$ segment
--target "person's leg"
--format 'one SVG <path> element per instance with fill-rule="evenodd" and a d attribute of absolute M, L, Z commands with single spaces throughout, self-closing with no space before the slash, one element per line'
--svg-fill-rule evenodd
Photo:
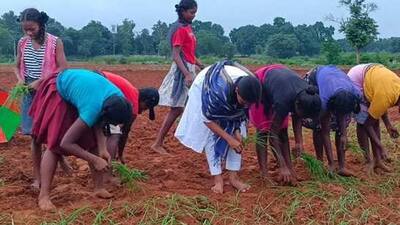
<path fill-rule="evenodd" d="M 106 190 L 104 186 L 104 177 L 107 172 L 104 172 L 96 170 L 93 164 L 89 163 L 89 165 L 93 181 L 94 185 L 94 195 L 97 197 L 107 199 L 113 197 L 113 195 Z M 89 151 L 93 154 L 98 155 L 98 150 L 96 147 L 96 149 L 92 149 Z"/>
<path fill-rule="evenodd" d="M 56 170 L 57 164 L 59 157 L 57 154 L 49 150 L 46 150 L 43 155 L 43 159 L 41 162 L 40 175 L 41 173 L 40 180 L 41 185 L 40 188 L 40 192 L 39 196 L 38 201 L 39 208 L 46 211 L 53 210 L 56 208 L 50 199 L 50 190 L 52 181 Z"/>
<path fill-rule="evenodd" d="M 151 147 L 155 152 L 162 154 L 167 154 L 168 152 L 162 147 L 165 137 L 176 120 L 182 113 L 183 111 L 183 107 L 171 107 L 170 110 L 165 118 L 163 123 L 157 135 L 156 139 L 154 143 Z"/>
<path fill-rule="evenodd" d="M 339 168 L 338 169 L 338 173 L 339 175 L 348 177 L 350 176 L 354 176 L 354 174 L 349 170 L 345 168 L 345 145 L 346 141 L 345 140 L 342 144 L 340 140 L 342 138 L 346 138 L 346 136 L 343 137 L 341 136 L 345 134 L 339 135 L 338 132 L 335 132 L 335 142 L 338 160 L 338 164 Z M 344 146 L 341 146 L 342 145 Z"/>
<path fill-rule="evenodd" d="M 313 129 L 313 143 L 315 150 L 317 159 L 321 161 L 323 161 L 323 143 L 322 136 L 320 131 L 314 131 Z"/>
<path fill-rule="evenodd" d="M 215 154 L 213 141 L 214 140 L 210 139 L 208 144 L 205 147 L 205 152 L 209 169 L 210 172 L 214 179 L 214 186 L 210 189 L 215 193 L 222 194 L 223 192 L 223 188 L 224 184 L 222 175 L 221 160 L 216 160 L 215 158 Z"/>
<path fill-rule="evenodd" d="M 362 124 L 357 123 L 356 132 L 357 130 L 357 140 L 360 147 L 363 151 L 365 159 L 366 159 L 366 163 L 370 164 L 372 162 L 370 150 L 369 137 L 367 132 Z"/>
<path fill-rule="evenodd" d="M 287 129 L 282 129 L 279 134 L 281 149 L 283 157 L 288 169 L 289 169 L 291 175 L 290 180 L 290 184 L 292 185 L 296 185 L 297 183 L 297 176 L 295 172 L 293 167 L 291 158 L 290 153 L 290 149 L 289 142 L 288 133 Z"/>
<path fill-rule="evenodd" d="M 376 143 L 371 142 L 372 148 L 374 155 L 374 168 L 372 169 L 376 169 L 378 168 L 384 171 L 385 172 L 391 172 L 391 169 L 384 164 L 384 160 L 383 156 L 388 153 L 386 151 L 384 148 L 381 148 L 375 144 Z M 379 140 L 381 140 L 381 136 L 380 132 L 379 121 L 377 121 L 377 122 L 373 124 L 373 128 Z"/>
<path fill-rule="evenodd" d="M 236 153 L 234 150 L 230 149 L 229 148 L 226 160 L 226 168 L 229 172 L 229 181 L 232 186 L 236 189 L 241 192 L 245 192 L 250 189 L 250 185 L 247 184 L 243 182 L 239 179 L 238 172 L 240 170 L 241 166 L 242 158 L 241 154 Z"/>
<path fill-rule="evenodd" d="M 107 149 L 111 157 L 111 160 L 114 161 L 116 160 L 119 149 L 119 145 L 120 137 L 123 135 L 119 134 L 111 134 L 111 135 L 107 137 Z M 105 182 L 109 182 L 113 184 L 113 185 L 120 186 L 121 184 L 121 180 L 117 177 L 113 176 L 112 171 L 111 169 L 105 176 L 104 178 Z"/>
<path fill-rule="evenodd" d="M 32 137 L 31 146 L 32 160 L 33 164 L 33 168 L 34 182 L 32 183 L 32 187 L 36 188 L 34 189 L 39 189 L 40 187 L 40 168 L 42 156 L 42 147 L 41 143 L 39 143 L 33 138 Z"/>
<path fill-rule="evenodd" d="M 268 147 L 266 143 L 267 143 L 268 139 L 268 132 L 257 131 L 256 136 L 257 134 L 257 140 L 259 140 L 263 143 L 259 143 L 259 141 L 257 141 L 256 145 L 256 149 L 258 162 L 260 169 L 262 177 L 267 177 L 268 175 Z"/>

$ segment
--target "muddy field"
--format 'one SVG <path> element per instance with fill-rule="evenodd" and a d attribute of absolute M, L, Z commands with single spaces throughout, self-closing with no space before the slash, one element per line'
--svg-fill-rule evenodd
<path fill-rule="evenodd" d="M 0 224 L 191 224 L 400 224 L 400 176 L 399 145 L 384 133 L 383 140 L 393 160 L 390 165 L 394 172 L 390 174 L 380 174 L 370 177 L 366 176 L 363 157 L 357 147 L 353 124 L 350 128 L 349 145 L 347 152 L 347 165 L 358 177 L 351 179 L 341 179 L 337 178 L 325 179 L 312 176 L 304 160 L 299 159 L 295 161 L 296 172 L 301 181 L 297 187 L 282 187 L 260 177 L 254 148 L 251 144 L 244 154 L 244 162 L 240 176 L 252 186 L 248 193 L 237 193 L 228 184 L 223 195 L 213 194 L 210 190 L 212 183 L 204 155 L 195 153 L 179 144 L 173 137 L 171 131 L 166 140 L 165 146 L 170 152 L 171 156 L 162 156 L 152 152 L 150 146 L 166 113 L 166 109 L 159 107 L 156 111 L 156 119 L 153 123 L 144 115 L 139 116 L 134 125 L 125 152 L 125 158 L 129 167 L 145 171 L 148 175 L 148 180 L 137 182 L 134 186 L 113 187 L 109 188 L 115 196 L 112 200 L 101 200 L 91 196 L 92 185 L 87 165 L 73 157 L 68 159 L 75 170 L 71 178 L 59 171 L 57 172 L 52 193 L 53 202 L 58 208 L 57 212 L 43 212 L 38 209 L 36 201 L 38 193 L 30 187 L 32 179 L 29 139 L 18 134 L 10 143 L 0 146 Z M 153 86 L 158 88 L 169 66 L 146 65 L 142 66 L 114 66 L 72 65 L 76 67 L 84 67 L 94 69 L 103 69 L 122 74 L 137 87 Z M 0 66 L 0 88 L 10 88 L 15 82 L 12 66 Z M 312 145 L 309 131 L 305 131 L 305 150 L 312 155 Z M 273 181 L 275 165 L 274 160 L 270 160 L 271 177 Z M 397 113 L 392 111 L 392 118 L 398 121 Z M 297 72 L 305 73 L 305 69 Z M 255 131 L 250 127 L 250 133 Z"/>

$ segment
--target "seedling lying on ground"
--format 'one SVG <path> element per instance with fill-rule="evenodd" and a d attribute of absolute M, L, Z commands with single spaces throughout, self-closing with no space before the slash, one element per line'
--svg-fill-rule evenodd
<path fill-rule="evenodd" d="M 113 172 L 118 174 L 123 184 L 127 184 L 128 186 L 132 186 L 137 181 L 142 181 L 147 179 L 147 176 L 145 172 L 136 169 L 132 169 L 123 164 L 116 162 L 112 162 Z"/>

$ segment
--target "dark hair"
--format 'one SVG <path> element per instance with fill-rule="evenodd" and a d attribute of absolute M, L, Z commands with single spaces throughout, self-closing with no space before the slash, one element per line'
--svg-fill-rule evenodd
<path fill-rule="evenodd" d="M 246 76 L 239 78 L 236 85 L 238 88 L 238 92 L 240 96 L 241 97 L 248 103 L 257 103 L 261 100 L 262 87 L 260 82 L 256 77 L 249 75 L 250 76 Z"/>
<path fill-rule="evenodd" d="M 149 110 L 149 119 L 154 121 L 155 117 L 154 107 L 158 105 L 159 101 L 159 94 L 157 89 L 153 88 L 143 88 L 139 90 L 139 101 L 145 103 Z"/>
<path fill-rule="evenodd" d="M 37 9 L 33 8 L 28 8 L 21 12 L 20 16 L 18 20 L 20 22 L 30 21 L 38 23 L 39 27 L 39 34 L 38 39 L 41 45 L 42 44 L 44 43 L 45 33 L 45 26 L 48 20 L 49 20 L 49 16 L 44 12 L 39 12 Z"/>
<path fill-rule="evenodd" d="M 320 113 L 321 109 L 321 102 L 320 98 L 318 94 L 318 89 L 314 86 L 310 85 L 304 90 L 299 93 L 296 97 L 296 102 L 303 113 L 305 118 L 311 118 L 318 115 Z"/>
<path fill-rule="evenodd" d="M 127 124 L 131 122 L 133 118 L 132 107 L 130 103 L 123 97 L 121 96 L 114 95 L 110 97 L 109 97 L 105 100 L 103 104 L 102 115 L 102 120 L 107 124 L 111 124 L 115 125 L 120 124 Z"/>
<path fill-rule="evenodd" d="M 327 109 L 335 113 L 344 114 L 348 114 L 352 112 L 357 113 L 360 111 L 360 98 L 356 95 L 348 91 L 338 91 L 334 96 L 330 98 L 327 104 Z"/>
<path fill-rule="evenodd" d="M 197 7 L 197 2 L 194 0 L 181 0 L 180 3 L 175 5 L 175 8 L 179 18 L 179 20 L 184 20 L 182 12 L 187 10 L 192 9 L 196 7 Z"/>

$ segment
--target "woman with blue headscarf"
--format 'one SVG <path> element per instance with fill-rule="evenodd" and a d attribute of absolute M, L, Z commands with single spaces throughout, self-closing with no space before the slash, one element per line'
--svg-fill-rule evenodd
<path fill-rule="evenodd" d="M 259 102 L 261 95 L 261 85 L 257 78 L 246 69 L 238 64 L 228 61 L 220 61 L 213 65 L 204 69 L 198 74 L 189 91 L 189 98 L 181 119 L 177 129 L 175 135 L 181 143 L 199 153 L 205 151 L 210 172 L 214 179 L 214 185 L 211 189 L 216 193 L 223 193 L 222 163 L 225 162 L 225 166 L 229 173 L 229 180 L 231 185 L 239 191 L 244 192 L 251 187 L 239 180 L 238 173 L 241 167 L 241 154 L 243 150 L 242 139 L 247 135 L 247 118 L 246 109 L 248 105 Z"/>

